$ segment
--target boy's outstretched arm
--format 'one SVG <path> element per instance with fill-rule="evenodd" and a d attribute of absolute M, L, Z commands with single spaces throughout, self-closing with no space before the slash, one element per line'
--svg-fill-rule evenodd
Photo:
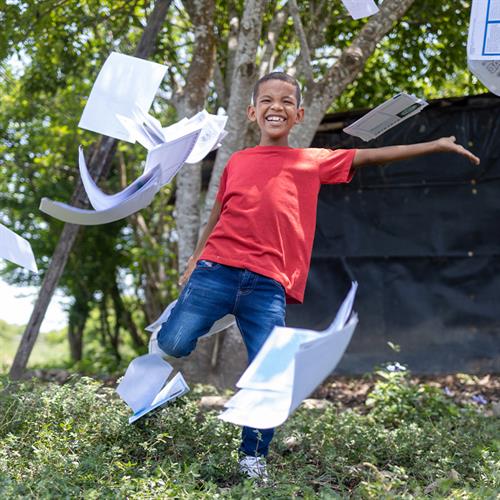
<path fill-rule="evenodd" d="M 353 167 L 357 167 L 370 165 L 383 164 L 404 160 L 431 153 L 447 152 L 456 153 L 466 157 L 475 165 L 480 164 L 480 159 L 464 147 L 456 143 L 456 138 L 453 136 L 441 138 L 433 141 L 415 144 L 391 146 L 376 148 L 358 149 L 353 162 Z"/>
<path fill-rule="evenodd" d="M 209 218 L 202 232 L 192 256 L 188 260 L 186 270 L 179 280 L 179 285 L 182 286 L 188 281 L 191 274 L 196 266 L 196 263 L 203 250 L 207 240 L 216 224 L 219 218 L 221 211 L 221 206 L 220 202 L 216 200 L 211 211 Z"/>

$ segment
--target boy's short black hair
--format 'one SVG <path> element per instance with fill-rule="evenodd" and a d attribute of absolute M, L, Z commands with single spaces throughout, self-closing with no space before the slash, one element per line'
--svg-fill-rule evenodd
<path fill-rule="evenodd" d="M 300 86 L 297 80 L 293 77 L 283 72 L 276 71 L 267 74 L 258 80 L 254 86 L 252 96 L 252 104 L 255 105 L 258 94 L 259 88 L 262 83 L 269 80 L 280 80 L 286 82 L 295 86 L 296 92 L 297 106 L 300 106 L 301 102 L 301 91 Z"/>

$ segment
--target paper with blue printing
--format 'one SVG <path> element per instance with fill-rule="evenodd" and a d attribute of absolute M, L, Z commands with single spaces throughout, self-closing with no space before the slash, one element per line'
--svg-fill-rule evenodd
<path fill-rule="evenodd" d="M 467 47 L 467 59 L 469 70 L 493 93 L 500 96 L 500 0 L 473 0 L 471 10 Z"/>
<path fill-rule="evenodd" d="M 3 225 L 0 223 L 0 258 L 2 258 L 10 261 L 33 272 L 37 273 L 38 269 L 30 243 L 25 239 Z"/>
<path fill-rule="evenodd" d="M 173 370 L 172 366 L 158 354 L 148 354 L 136 358 L 130 363 L 124 376 L 116 390 L 120 396 L 132 410 L 134 414 L 128 419 L 130 424 L 152 411 L 167 404 L 188 392 L 189 388 L 179 371 L 171 380 L 167 381 Z"/>
<path fill-rule="evenodd" d="M 286 420 L 301 403 L 306 398 L 314 391 L 335 368 L 342 357 L 350 341 L 358 322 L 357 314 L 351 312 L 358 284 L 353 282 L 350 290 L 338 311 L 334 320 L 326 330 L 322 331 L 282 327 L 275 327 L 256 357 L 238 381 L 237 386 L 240 390 L 225 405 L 227 409 L 218 418 L 239 425 L 263 429 L 272 428 L 283 424 Z"/>

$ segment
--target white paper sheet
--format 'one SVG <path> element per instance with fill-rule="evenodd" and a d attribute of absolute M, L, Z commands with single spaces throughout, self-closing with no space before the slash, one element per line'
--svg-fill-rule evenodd
<path fill-rule="evenodd" d="M 468 66 L 471 72 L 492 92 L 500 97 L 500 0 L 473 0 L 471 8 L 471 12 L 467 48 L 467 54 Z"/>
<path fill-rule="evenodd" d="M 421 111 L 429 103 L 414 96 L 404 93 L 399 93 L 389 100 L 376 107 L 361 118 L 342 130 L 347 133 L 360 138 L 365 141 L 369 141 L 379 136 L 388 130 Z"/>
<path fill-rule="evenodd" d="M 197 144 L 201 130 L 198 128 L 180 137 L 161 144 L 155 147 L 148 152 L 144 173 L 146 173 L 157 166 L 160 166 L 160 186 L 168 184 L 188 160 Z"/>
<path fill-rule="evenodd" d="M 117 204 L 106 209 L 98 210 L 90 210 L 82 209 L 68 205 L 64 203 L 54 201 L 47 198 L 42 198 L 40 205 L 40 210 L 64 222 L 83 225 L 96 225 L 109 223 L 126 217 L 148 206 L 160 188 L 160 170 L 157 166 L 155 169 L 150 171 L 147 175 L 141 176 L 144 183 L 141 187 L 136 183 L 137 190 L 121 201 Z"/>
<path fill-rule="evenodd" d="M 165 136 L 166 140 L 171 140 L 187 133 L 193 130 L 201 130 L 200 136 L 186 162 L 192 164 L 199 162 L 211 151 L 217 148 L 220 143 L 227 134 L 224 128 L 227 121 L 227 116 L 222 116 L 212 115 L 204 110 L 188 119 L 184 119 L 168 127 L 163 128 L 163 132 Z"/>
<path fill-rule="evenodd" d="M 334 320 L 326 330 L 320 332 L 312 330 L 276 327 L 254 360 L 239 380 L 236 386 L 242 389 L 226 403 L 227 410 L 220 415 L 221 419 L 240 425 L 264 429 L 281 425 L 300 404 L 333 370 L 340 360 L 349 343 L 358 321 L 354 313 L 351 317 L 352 306 L 358 285 L 354 282 L 350 291 L 340 308 Z M 350 315 L 351 319 L 345 324 Z"/>
<path fill-rule="evenodd" d="M 138 109 L 147 114 L 159 86 L 167 70 L 166 66 L 134 57 L 112 52 L 105 62 L 95 82 L 79 123 L 79 127 L 122 140 L 135 143 L 136 138 L 117 117 L 120 115 L 135 121 L 134 109 Z"/>
<path fill-rule="evenodd" d="M 483 84 L 489 90 L 496 95 L 500 97 L 500 60 L 468 60 L 468 65 L 469 69 Z"/>
<path fill-rule="evenodd" d="M 130 364 L 122 380 L 116 390 L 120 396 L 135 413 L 129 419 L 129 423 L 132 423 L 153 410 L 185 394 L 190 389 L 179 371 L 169 382 L 165 383 L 173 370 L 172 366 L 156 354 L 147 354 L 134 359 Z"/>
<path fill-rule="evenodd" d="M 29 242 L 0 223 L 0 258 L 8 260 L 37 274 L 38 270 L 34 255 Z"/>
<path fill-rule="evenodd" d="M 146 331 L 151 332 L 148 348 L 149 353 L 154 353 L 163 356 L 167 355 L 159 346 L 157 337 L 163 323 L 167 322 L 172 310 L 177 302 L 177 299 L 168 304 L 168 305 L 159 317 L 159 318 L 145 328 Z M 228 314 L 215 322 L 210 329 L 209 332 L 202 337 L 203 338 L 209 337 L 226 329 L 236 324 L 235 316 Z"/>
<path fill-rule="evenodd" d="M 353 19 L 358 19 L 371 16 L 379 11 L 378 7 L 374 1 L 375 0 L 342 0 L 345 7 Z"/>
<path fill-rule="evenodd" d="M 479 60 L 500 59 L 500 0 L 473 0 L 472 3 L 467 48 L 467 53 L 468 59 Z"/>
<path fill-rule="evenodd" d="M 185 394 L 190 390 L 181 373 L 179 371 L 167 384 L 154 399 L 150 406 L 136 413 L 129 418 L 129 424 L 133 423 L 148 413 L 178 398 Z"/>
<path fill-rule="evenodd" d="M 163 387 L 173 370 L 172 366 L 158 355 L 152 354 L 147 354 L 136 358 L 130 363 L 122 380 L 116 390 L 120 396 L 135 413 L 149 406 Z"/>

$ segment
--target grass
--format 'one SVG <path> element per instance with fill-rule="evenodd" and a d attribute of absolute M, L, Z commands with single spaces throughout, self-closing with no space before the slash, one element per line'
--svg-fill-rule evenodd
<path fill-rule="evenodd" d="M 412 383 L 406 373 L 390 373 L 382 370 L 377 374 L 379 380 L 369 398 L 369 410 L 365 415 L 353 410 L 339 410 L 333 404 L 324 411 L 300 409 L 277 432 L 268 458 L 270 481 L 265 487 L 244 479 L 238 474 L 236 452 L 239 441 L 239 429 L 218 419 L 216 411 L 200 411 L 198 404 L 201 395 L 214 389 L 197 387 L 185 397 L 135 425 L 128 425 L 129 410 L 113 391 L 91 379 L 75 377 L 65 385 L 43 384 L 34 380 L 13 385 L 4 377 L 0 379 L 0 498 L 125 498 L 129 499 L 162 498 L 190 499 L 195 498 L 315 498 L 496 498 L 499 488 L 498 419 L 481 413 L 476 406 L 456 404 L 436 388 Z"/>
<path fill-rule="evenodd" d="M 40 333 L 35 344 L 33 351 L 29 359 L 28 368 L 33 368 L 41 366 L 47 366 L 58 367 L 63 366 L 69 362 L 69 351 L 66 339 L 66 329 L 62 330 Z M 9 324 L 0 319 L 0 373 L 6 372 L 11 365 L 15 355 L 25 327 L 23 326 Z"/>

